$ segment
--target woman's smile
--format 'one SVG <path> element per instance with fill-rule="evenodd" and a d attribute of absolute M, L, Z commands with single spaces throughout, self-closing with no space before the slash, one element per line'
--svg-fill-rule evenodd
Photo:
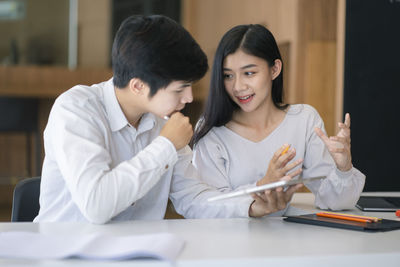
<path fill-rule="evenodd" d="M 254 98 L 255 94 L 249 94 L 251 95 L 240 96 L 236 96 L 236 98 L 237 98 L 239 102 L 243 104 L 248 103 Z"/>

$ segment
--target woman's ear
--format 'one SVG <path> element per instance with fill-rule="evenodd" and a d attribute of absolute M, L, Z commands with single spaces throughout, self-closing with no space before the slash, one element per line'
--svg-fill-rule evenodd
<path fill-rule="evenodd" d="M 282 61 L 280 59 L 276 59 L 273 66 L 271 68 L 272 76 L 272 80 L 273 80 L 277 77 L 278 77 L 282 70 Z"/>
<path fill-rule="evenodd" d="M 146 86 L 144 82 L 142 80 L 137 78 L 134 78 L 130 80 L 128 86 L 130 91 L 137 95 L 143 95 L 145 91 Z"/>

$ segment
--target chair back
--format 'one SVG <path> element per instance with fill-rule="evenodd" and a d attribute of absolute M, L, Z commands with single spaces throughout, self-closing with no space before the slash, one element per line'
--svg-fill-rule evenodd
<path fill-rule="evenodd" d="M 38 114 L 39 110 L 39 98 L 7 97 L 0 96 L 0 133 L 14 134 L 15 133 L 23 133 L 26 138 L 25 155 L 26 159 L 26 173 L 30 176 L 37 176 L 41 175 L 42 157 L 41 153 L 42 149 L 41 133 L 39 127 L 39 118 Z M 34 157 L 32 157 L 32 151 L 34 151 Z M 32 166 L 36 166 L 33 171 Z"/>
<path fill-rule="evenodd" d="M 31 221 L 36 217 L 39 211 L 40 205 L 39 207 L 40 185 L 41 177 L 35 177 L 33 178 L 28 178 L 21 181 L 17 184 L 14 190 L 11 220 L 12 222 Z"/>

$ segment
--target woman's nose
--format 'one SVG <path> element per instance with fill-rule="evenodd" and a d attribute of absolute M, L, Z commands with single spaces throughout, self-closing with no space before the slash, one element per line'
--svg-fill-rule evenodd
<path fill-rule="evenodd" d="M 238 78 L 236 78 L 234 82 L 233 89 L 235 92 L 239 92 L 245 90 L 246 90 L 246 86 L 242 79 L 241 80 L 238 76 Z"/>

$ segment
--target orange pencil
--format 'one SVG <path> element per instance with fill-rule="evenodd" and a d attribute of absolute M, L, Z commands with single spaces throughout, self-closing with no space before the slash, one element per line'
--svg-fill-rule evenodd
<path fill-rule="evenodd" d="M 357 215 L 341 213 L 331 212 L 319 212 L 321 213 L 333 215 L 340 216 L 356 218 L 370 220 L 374 222 L 381 220 L 380 218 L 367 216 Z"/>
<path fill-rule="evenodd" d="M 369 219 L 360 218 L 348 216 L 338 215 L 326 213 L 321 212 L 323 213 L 318 213 L 315 215 L 322 217 L 332 218 L 344 220 L 360 222 L 369 223 L 374 222 L 373 220 Z"/>

